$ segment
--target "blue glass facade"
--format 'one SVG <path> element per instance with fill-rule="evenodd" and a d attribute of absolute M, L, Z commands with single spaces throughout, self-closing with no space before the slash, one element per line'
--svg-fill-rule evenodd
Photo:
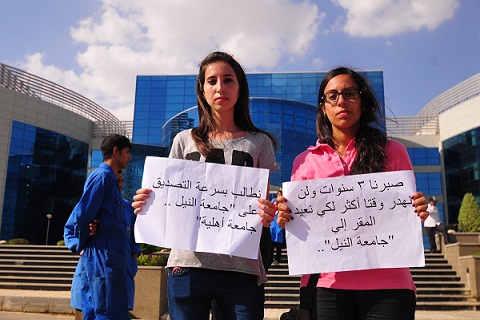
<path fill-rule="evenodd" d="M 133 140 L 135 143 L 169 147 L 169 145 L 162 145 L 162 127 L 170 119 L 179 113 L 191 107 L 196 105 L 195 84 L 196 76 L 138 76 L 136 84 L 135 109 L 134 117 Z"/>
<path fill-rule="evenodd" d="M 443 192 L 442 183 L 442 178 L 440 170 L 440 154 L 438 148 L 406 148 L 413 166 L 417 168 L 416 179 L 417 190 L 421 191 L 427 196 L 441 196 Z M 427 167 L 433 167 L 438 166 L 438 172 L 422 172 L 422 166 Z M 440 210 L 442 217 L 444 212 Z M 436 205 L 440 208 L 440 204 Z"/>
<path fill-rule="evenodd" d="M 438 148 L 421 148 L 406 148 L 413 166 L 416 167 L 416 174 L 415 172 L 417 190 L 422 192 L 427 198 L 431 196 L 435 196 L 440 199 L 442 195 L 442 179 L 440 169 L 440 154 Z M 437 206 L 440 215 L 440 219 L 445 223 L 447 222 L 444 212 L 444 207 L 441 202 L 437 202 Z M 426 232 L 426 229 L 422 228 L 423 234 L 424 249 L 430 249 L 430 246 Z M 437 165 L 439 172 L 421 172 L 424 171 L 422 167 L 429 167 L 429 171 Z"/>
<path fill-rule="evenodd" d="M 316 107 L 310 104 L 279 99 L 257 98 L 251 98 L 251 115 L 253 122 L 275 136 L 279 142 L 279 146 L 276 152 L 276 159 L 281 169 L 271 174 L 270 179 L 271 185 L 280 186 L 282 182 L 290 180 L 291 170 L 295 156 L 302 152 L 310 145 L 314 145 L 317 138 L 315 130 L 315 117 Z"/>
<path fill-rule="evenodd" d="M 49 245 L 63 239 L 63 226 L 73 208 L 81 195 L 86 176 L 88 161 L 88 144 L 79 141 L 57 133 L 13 120 L 12 127 L 6 179 L 1 230 L 2 239 L 24 238 L 35 244 L 46 244 L 47 219 L 46 214 L 52 214 L 49 231 Z"/>
<path fill-rule="evenodd" d="M 132 143 L 133 148 L 131 152 L 131 158 L 128 168 L 123 172 L 124 178 L 124 186 L 123 195 L 125 199 L 132 199 L 138 189 L 141 188 L 145 160 L 147 156 L 168 157 L 168 148 L 155 146 L 144 145 Z M 102 153 L 101 150 L 93 150 L 92 153 L 90 167 L 90 171 L 98 167 L 103 161 Z"/>
<path fill-rule="evenodd" d="M 440 165 L 440 156 L 438 148 L 406 148 L 412 162 L 412 166 L 431 166 Z"/>
<path fill-rule="evenodd" d="M 449 221 L 458 221 L 458 215 L 462 200 L 466 193 L 472 193 L 476 198 L 477 203 L 480 203 L 480 172 L 479 168 L 480 158 L 480 128 L 476 128 L 451 138 L 443 142 L 445 180 L 446 186 L 446 193 L 448 197 L 448 207 Z"/>
<path fill-rule="evenodd" d="M 275 135 L 281 145 L 275 154 L 282 169 L 271 176 L 271 183 L 276 186 L 289 179 L 294 157 L 316 142 L 315 117 L 316 119 L 317 91 L 326 72 L 305 72 L 303 73 L 251 73 L 247 75 L 251 100 L 251 116 L 256 126 Z M 133 136 L 133 142 L 143 144 L 170 147 L 173 138 L 178 131 L 198 125 L 196 110 L 191 108 L 197 105 L 195 86 L 196 75 L 174 76 L 137 76 Z M 381 104 L 381 113 L 384 114 L 383 71 L 370 71 L 363 73 L 372 86 Z M 385 128 L 385 120 L 383 116 L 382 128 Z"/>
<path fill-rule="evenodd" d="M 442 193 L 442 189 L 441 174 L 439 173 L 418 173 L 418 171 L 415 175 L 416 177 L 416 181 L 417 189 L 422 192 L 426 195 L 435 196 L 439 197 Z"/>

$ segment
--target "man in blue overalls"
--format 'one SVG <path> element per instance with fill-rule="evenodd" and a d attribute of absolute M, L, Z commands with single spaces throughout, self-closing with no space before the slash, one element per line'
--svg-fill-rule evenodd
<path fill-rule="evenodd" d="M 124 202 L 117 185 L 115 172 L 127 167 L 130 160 L 131 143 L 127 137 L 115 134 L 106 137 L 102 143 L 101 148 L 104 161 L 87 179 L 82 196 L 72 212 L 64 228 L 64 238 L 66 246 L 73 252 L 81 254 L 75 276 L 80 276 L 81 307 L 84 319 L 102 319 L 119 320 L 130 319 L 128 307 L 128 293 L 126 279 L 126 252 L 125 245 L 129 240 L 125 231 L 126 225 L 124 207 Z M 72 284 L 72 305 L 78 301 L 78 297 L 73 297 L 78 291 L 78 284 Z M 98 220 L 95 236 L 90 236 L 90 222 Z"/>

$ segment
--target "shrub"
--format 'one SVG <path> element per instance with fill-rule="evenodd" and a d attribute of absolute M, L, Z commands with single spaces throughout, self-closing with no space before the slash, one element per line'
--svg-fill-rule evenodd
<path fill-rule="evenodd" d="M 166 266 L 168 255 L 162 254 L 159 255 L 155 254 L 142 254 L 138 257 L 137 262 L 139 266 Z"/>
<path fill-rule="evenodd" d="M 142 253 L 147 255 L 152 253 L 159 252 L 163 252 L 167 249 L 165 249 L 161 247 L 156 246 L 143 243 L 140 244 L 140 245 Z"/>
<path fill-rule="evenodd" d="M 19 238 L 14 238 L 6 242 L 7 245 L 26 245 L 30 244 L 28 240 L 27 239 Z"/>
<path fill-rule="evenodd" d="M 478 204 L 476 203 L 475 198 L 472 193 L 466 193 L 462 201 L 458 218 L 458 224 L 461 231 L 466 232 L 476 232 L 480 231 L 480 209 Z"/>

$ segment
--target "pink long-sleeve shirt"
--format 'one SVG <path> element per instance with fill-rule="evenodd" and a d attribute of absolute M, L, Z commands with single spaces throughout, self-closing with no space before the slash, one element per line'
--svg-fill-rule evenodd
<path fill-rule="evenodd" d="M 405 289 L 416 290 L 409 268 L 390 268 L 388 269 L 377 269 L 335 272 L 322 273 L 317 283 L 317 287 L 356 290 L 391 289 Z M 322 144 L 318 142 L 296 157 L 293 166 L 291 178 L 292 181 L 307 180 L 332 177 L 345 176 L 349 175 L 356 155 L 355 142 L 352 140 L 347 147 L 346 151 L 342 159 L 333 148 L 326 144 Z M 396 141 L 389 140 L 386 147 L 387 161 L 388 171 L 413 170 L 412 165 L 405 147 Z M 301 282 L 301 287 L 306 286 L 308 281 L 309 275 L 303 275 Z"/>

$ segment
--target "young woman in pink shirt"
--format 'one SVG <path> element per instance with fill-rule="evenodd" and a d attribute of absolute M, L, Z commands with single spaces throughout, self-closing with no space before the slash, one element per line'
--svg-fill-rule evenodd
<path fill-rule="evenodd" d="M 386 134 L 372 124 L 378 123 L 377 114 L 379 103 L 372 89 L 366 80 L 357 72 L 348 68 L 340 67 L 329 71 L 319 87 L 316 127 L 318 138 L 317 143 L 296 157 L 293 166 L 291 180 L 307 180 L 367 173 L 406 170 L 412 170 L 412 165 L 405 147 L 398 142 L 387 139 Z M 322 273 L 317 283 L 317 319 L 326 320 L 385 319 L 405 320 L 414 319 L 416 301 L 415 294 L 415 287 L 409 268 L 396 268 Z M 422 219 L 427 213 L 426 200 L 422 193 L 417 192 L 412 195 L 414 210 Z M 279 216 L 277 221 L 282 227 L 292 219 L 291 210 L 283 203 L 278 204 Z M 309 275 L 303 275 L 302 286 L 306 285 Z M 287 201 L 284 197 L 280 202 Z"/>

